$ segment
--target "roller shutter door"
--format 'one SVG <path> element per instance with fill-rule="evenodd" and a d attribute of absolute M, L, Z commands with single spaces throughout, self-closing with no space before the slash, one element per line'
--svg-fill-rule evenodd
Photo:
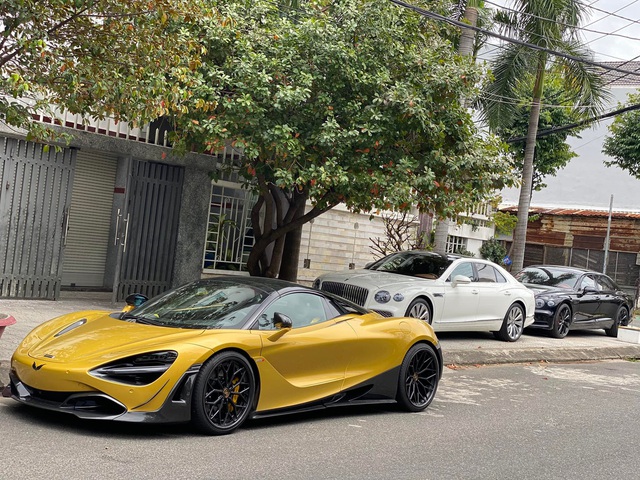
<path fill-rule="evenodd" d="M 62 285 L 76 287 L 103 287 L 112 214 L 112 207 L 117 165 L 117 158 L 100 153 L 81 152 L 77 154 L 76 169 L 72 194 L 67 237 L 63 263 Z"/>

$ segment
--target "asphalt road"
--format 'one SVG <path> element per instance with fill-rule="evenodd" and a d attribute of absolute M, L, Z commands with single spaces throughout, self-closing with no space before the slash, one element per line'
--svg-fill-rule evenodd
<path fill-rule="evenodd" d="M 446 369 L 434 403 L 425 411 L 414 415 L 398 411 L 394 406 L 352 407 L 252 422 L 228 437 L 207 437 L 195 434 L 186 426 L 152 426 L 80 421 L 74 417 L 32 409 L 5 398 L 0 399 L 0 451 L 2 455 L 0 478 L 99 479 L 188 479 L 469 479 L 607 479 L 638 478 L 640 458 L 636 453 L 640 429 L 640 362 L 608 361 L 602 362 L 566 364 L 540 363 Z"/>

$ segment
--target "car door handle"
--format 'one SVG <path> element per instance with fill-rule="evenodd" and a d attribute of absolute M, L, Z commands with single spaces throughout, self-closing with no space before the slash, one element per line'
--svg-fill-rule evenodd
<path fill-rule="evenodd" d="M 475 289 L 470 292 L 475 295 L 476 295 L 478 294 L 478 290 L 475 290 Z"/>
<path fill-rule="evenodd" d="M 505 291 L 504 294 L 506 296 L 511 296 L 511 292 L 509 291 Z"/>

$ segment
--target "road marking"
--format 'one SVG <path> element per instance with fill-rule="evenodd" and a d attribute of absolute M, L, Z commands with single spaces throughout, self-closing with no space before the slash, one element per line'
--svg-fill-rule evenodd
<path fill-rule="evenodd" d="M 361 425 L 349 424 L 348 426 L 356 428 L 362 428 L 362 426 Z"/>

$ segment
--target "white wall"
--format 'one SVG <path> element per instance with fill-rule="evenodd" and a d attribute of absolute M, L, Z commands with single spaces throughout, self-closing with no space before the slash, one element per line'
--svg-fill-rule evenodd
<path fill-rule="evenodd" d="M 607 157 L 602 151 L 604 140 L 608 133 L 608 126 L 613 122 L 613 118 L 601 122 L 592 128 L 581 131 L 581 138 L 571 137 L 567 140 L 573 151 L 579 155 L 570 161 L 567 166 L 554 177 L 547 177 L 544 181 L 548 186 L 541 191 L 533 193 L 531 206 L 548 207 L 587 208 L 608 210 L 611 195 L 614 195 L 613 210 L 627 210 L 640 211 L 640 181 L 618 167 L 606 167 L 602 161 Z M 617 102 L 625 102 L 628 93 L 635 92 L 635 89 L 615 87 L 611 89 L 615 99 L 604 111 L 610 111 L 617 108 Z M 518 205 L 519 189 L 507 189 L 502 192 L 503 205 Z"/>
<path fill-rule="evenodd" d="M 301 242 L 298 276 L 298 282 L 305 284 L 309 284 L 321 274 L 349 269 L 349 264 L 354 262 L 356 270 L 362 268 L 368 263 L 376 259 L 370 248 L 372 244 L 370 238 L 380 237 L 385 239 L 383 222 L 379 216 L 375 216 L 371 220 L 369 214 L 356 214 L 348 212 L 342 205 L 338 206 L 316 218 L 312 224 L 308 223 L 304 225 Z M 310 258 L 310 268 L 304 268 L 304 258 Z M 354 228 L 354 223 L 358 223 L 358 229 Z"/>

